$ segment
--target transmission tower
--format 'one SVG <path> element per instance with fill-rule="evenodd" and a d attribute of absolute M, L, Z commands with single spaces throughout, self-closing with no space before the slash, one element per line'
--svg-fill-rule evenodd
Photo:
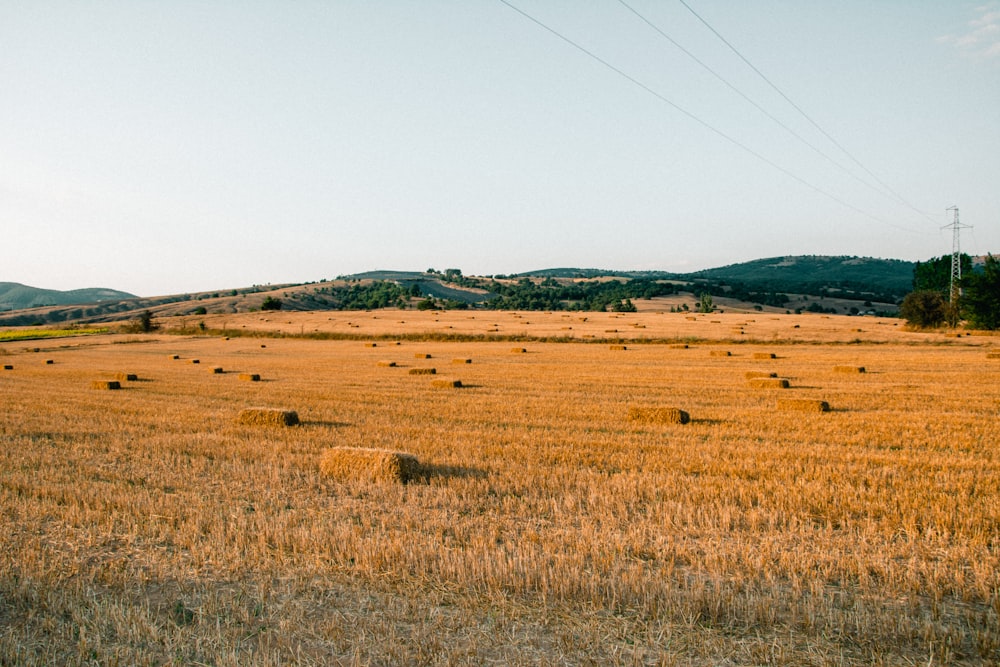
<path fill-rule="evenodd" d="M 960 229 L 965 228 L 972 228 L 972 226 L 959 223 L 959 210 L 957 206 L 953 206 L 945 210 L 954 212 L 954 218 L 952 223 L 941 228 L 945 230 L 949 228 L 953 230 L 953 248 L 951 266 L 951 275 L 949 301 L 954 304 L 960 295 L 961 268 L 960 237 Z"/>

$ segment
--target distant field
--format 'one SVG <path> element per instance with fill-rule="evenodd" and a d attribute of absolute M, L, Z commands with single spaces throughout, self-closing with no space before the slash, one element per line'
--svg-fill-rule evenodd
<path fill-rule="evenodd" d="M 62 329 L 49 328 L 43 329 L 21 328 L 6 328 L 0 330 L 0 342 L 13 341 L 42 340 L 42 339 L 59 338 L 107 333 L 109 330 L 102 328 L 84 328 Z"/>
<path fill-rule="evenodd" d="M 594 314 L 377 311 L 370 313 L 288 313 L 170 318 L 160 334 L 1 344 L 0 436 L 0 664 L 323 664 L 860 665 L 995 664 L 1000 661 L 1000 363 L 1000 336 L 910 333 L 891 319 L 772 315 Z M 422 466 L 409 484 L 324 477 L 318 468 L 325 451 L 338 445 L 413 453 Z M 296 411 L 301 424 L 287 427 L 236 423 L 239 411 L 252 406 Z M 246 336 L 170 334 L 200 323 Z M 338 334 L 342 340 L 251 337 L 254 329 L 275 335 Z M 758 387 L 750 373 L 787 380 L 788 389 Z M 688 412 L 688 424 L 658 420 L 668 406 Z M 117 391 L 94 389 L 93 381 L 120 381 Z"/>

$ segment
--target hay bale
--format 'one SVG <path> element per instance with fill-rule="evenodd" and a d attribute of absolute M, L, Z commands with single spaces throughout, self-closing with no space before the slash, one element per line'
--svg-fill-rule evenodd
<path fill-rule="evenodd" d="M 120 382 L 135 381 L 139 380 L 137 374 L 120 372 L 116 374 L 116 379 Z"/>
<path fill-rule="evenodd" d="M 472 358 L 456 358 L 452 360 L 452 364 L 458 365 L 467 364 L 472 364 Z"/>
<path fill-rule="evenodd" d="M 847 366 L 838 365 L 834 367 L 834 371 L 840 373 L 865 373 L 866 371 L 865 367 Z"/>
<path fill-rule="evenodd" d="M 781 378 L 758 378 L 749 380 L 749 385 L 753 388 L 765 389 L 770 388 L 775 388 L 780 389 L 789 388 L 789 383 L 787 379 Z"/>
<path fill-rule="evenodd" d="M 213 374 L 223 374 L 224 371 L 222 367 L 214 367 L 210 369 L 210 373 Z"/>
<path fill-rule="evenodd" d="M 511 349 L 511 353 L 520 354 L 525 353 L 527 352 L 526 348 L 520 347 L 516 347 Z"/>
<path fill-rule="evenodd" d="M 690 347 L 686 344 L 672 344 L 668 347 L 671 349 L 687 349 Z"/>
<path fill-rule="evenodd" d="M 251 373 L 242 373 L 238 376 L 241 381 L 255 382 L 259 382 L 261 378 L 259 374 Z"/>
<path fill-rule="evenodd" d="M 117 390 L 121 388 L 120 381 L 114 381 L 96 380 L 91 382 L 91 388 L 98 390 Z"/>
<path fill-rule="evenodd" d="M 1000 352 L 991 352 L 986 355 L 988 359 L 1000 359 Z"/>
<path fill-rule="evenodd" d="M 616 345 L 611 345 L 610 344 L 609 349 L 613 351 L 624 351 L 628 349 L 625 345 L 615 344 Z"/>
<path fill-rule="evenodd" d="M 3 367 L 4 370 L 14 370 L 14 366 L 9 364 L 5 364 Z"/>
<path fill-rule="evenodd" d="M 460 380 L 442 379 L 435 379 L 431 381 L 431 386 L 435 388 L 460 388 L 463 386 Z"/>
<path fill-rule="evenodd" d="M 777 378 L 777 372 L 755 371 L 750 371 L 745 374 L 746 379 L 750 380 L 754 379 L 767 378 Z"/>
<path fill-rule="evenodd" d="M 376 363 L 380 367 L 396 367 L 397 365 L 395 361 L 393 361 L 383 360 Z"/>
<path fill-rule="evenodd" d="M 690 416 L 686 411 L 673 407 L 629 407 L 628 412 L 628 419 L 635 421 L 639 421 L 649 423 L 666 423 L 687 424 L 690 420 Z"/>
<path fill-rule="evenodd" d="M 760 360 L 764 360 L 775 359 L 776 357 L 775 353 L 759 352 L 755 352 L 753 355 L 753 359 Z"/>
<path fill-rule="evenodd" d="M 828 412 L 831 408 L 826 401 L 813 399 L 791 399 L 781 398 L 777 400 L 777 409 L 784 411 Z"/>
<path fill-rule="evenodd" d="M 436 368 L 412 368 L 407 372 L 411 375 L 421 375 L 436 374 Z"/>
<path fill-rule="evenodd" d="M 365 343 L 365 347 L 372 348 L 378 347 L 377 346 L 377 344 L 375 342 Z"/>
<path fill-rule="evenodd" d="M 192 364 L 200 364 L 200 360 L 198 359 L 191 359 L 190 362 Z"/>
<path fill-rule="evenodd" d="M 415 353 L 413 358 L 420 359 L 431 359 L 432 355 L 431 354 L 421 353 Z"/>
<path fill-rule="evenodd" d="M 54 360 L 50 359 L 46 359 L 44 363 L 47 365 L 51 365 L 54 364 Z"/>
<path fill-rule="evenodd" d="M 268 408 L 248 408 L 241 411 L 237 417 L 237 422 L 244 425 L 257 426 L 292 426 L 300 424 L 297 412 L 287 410 Z"/>
<path fill-rule="evenodd" d="M 319 465 L 320 471 L 323 475 L 339 481 L 352 480 L 387 483 L 405 483 L 417 477 L 420 471 L 419 463 L 416 457 L 408 453 L 382 449 L 351 447 L 335 447 L 325 451 L 321 457 Z"/>
<path fill-rule="evenodd" d="M 715 357 L 727 357 L 731 356 L 731 352 L 727 350 L 713 350 L 710 352 L 710 356 Z"/>
<path fill-rule="evenodd" d="M 173 354 L 168 357 L 172 360 L 177 360 L 181 357 L 177 354 Z"/>

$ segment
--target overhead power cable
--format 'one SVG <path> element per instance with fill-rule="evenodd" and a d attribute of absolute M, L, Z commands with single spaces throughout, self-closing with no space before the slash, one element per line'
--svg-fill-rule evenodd
<path fill-rule="evenodd" d="M 710 24 L 701 16 L 684 0 L 677 0 L 751 69 L 814 127 L 855 164 L 867 173 L 900 203 L 932 222 L 936 222 L 927 213 L 914 206 L 887 184 L 883 181 L 824 129 L 808 114 L 741 53 L 736 47 L 727 40 Z"/>
<path fill-rule="evenodd" d="M 888 197 L 885 190 L 862 178 L 806 139 L 793 129 L 769 112 L 758 103 L 679 43 L 653 22 L 623 0 L 617 1 L 643 22 L 726 86 L 799 141 L 850 177 L 882 196 Z M 900 203 L 898 196 L 894 200 Z"/>
<path fill-rule="evenodd" d="M 877 222 L 906 231 L 912 230 L 886 221 L 845 201 L 839 197 L 811 183 L 784 167 L 771 160 L 680 106 L 659 92 L 549 26 L 506 0 L 497 0 L 530 21 L 653 96 L 703 127 L 804 186 L 857 213 Z"/>

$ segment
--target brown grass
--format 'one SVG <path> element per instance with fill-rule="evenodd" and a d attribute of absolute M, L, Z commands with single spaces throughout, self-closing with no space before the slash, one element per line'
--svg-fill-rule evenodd
<path fill-rule="evenodd" d="M 812 399 L 801 399 L 779 398 L 776 404 L 777 410 L 790 411 L 802 411 L 825 412 L 829 411 L 830 407 L 827 401 Z"/>
<path fill-rule="evenodd" d="M 236 422 L 243 425 L 256 426 L 292 426 L 300 424 L 297 412 L 288 410 L 269 408 L 259 408 L 249 408 L 241 410 L 237 416 Z"/>
<path fill-rule="evenodd" d="M 672 407 L 637 407 L 633 406 L 628 408 L 628 417 L 630 420 L 651 423 L 664 423 L 685 424 L 689 423 L 690 419 L 689 413 L 678 408 Z"/>
<path fill-rule="evenodd" d="M 418 459 L 413 455 L 408 453 L 383 449 L 356 447 L 334 447 L 323 452 L 319 465 L 320 473 L 337 481 L 352 481 L 405 483 L 416 478 L 420 470 Z"/>

